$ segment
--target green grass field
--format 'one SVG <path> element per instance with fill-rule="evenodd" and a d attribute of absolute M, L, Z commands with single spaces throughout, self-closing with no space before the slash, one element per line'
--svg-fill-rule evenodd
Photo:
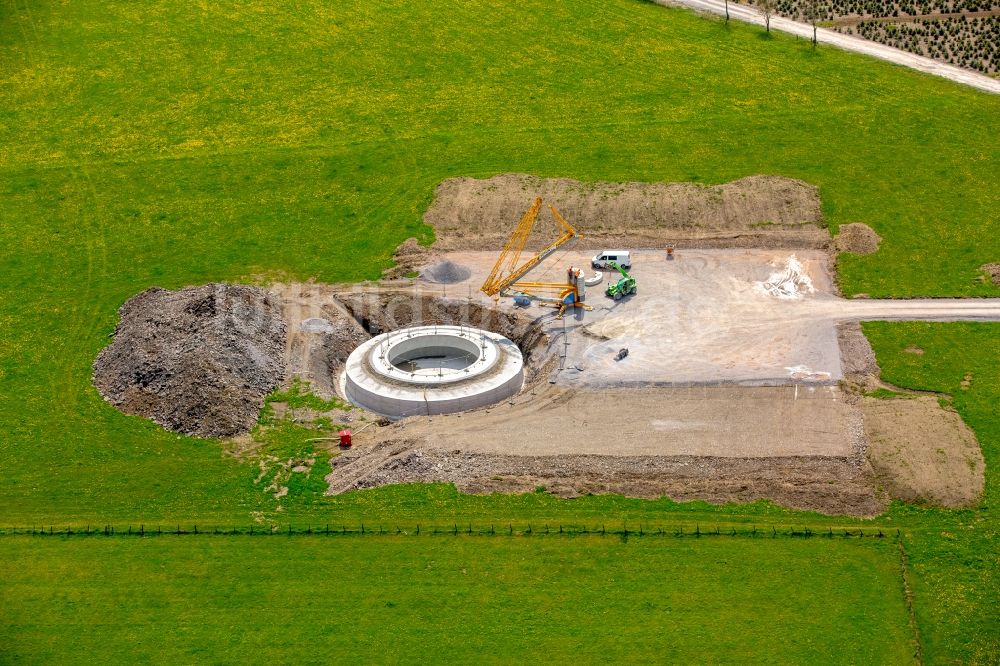
<path fill-rule="evenodd" d="M 118 663 L 189 663 L 193 661 L 279 663 L 379 662 L 390 663 L 543 661 L 749 663 L 906 663 L 913 651 L 895 544 L 851 541 L 664 539 L 505 537 L 362 537 L 356 538 L 218 537 L 165 537 L 141 540 L 45 541 L 17 538 L 5 542 L 0 574 L 6 619 L 0 640 L 16 662 L 33 663 L 104 661 Z M 830 578 L 802 576 L 802 571 L 821 567 Z"/>
<path fill-rule="evenodd" d="M 715 507 L 601 497 L 565 502 L 545 495 L 462 497 L 449 487 L 389 488 L 325 500 L 316 484 L 303 484 L 276 514 L 276 502 L 252 483 L 256 468 L 222 454 L 220 443 L 176 436 L 109 408 L 90 385 L 90 364 L 116 323 L 116 307 L 146 287 L 285 277 L 343 281 L 377 277 L 398 243 L 410 236 L 433 239 L 420 219 L 437 183 L 446 177 L 516 171 L 584 179 L 720 182 L 761 172 L 802 178 L 819 186 L 830 225 L 864 220 L 885 238 L 877 255 L 840 260 L 843 291 L 884 296 L 940 295 L 999 296 L 1000 290 L 977 279 L 980 264 L 1000 260 L 997 212 L 1000 208 L 1000 100 L 944 81 L 841 52 L 635 0 L 494 3 L 470 1 L 234 3 L 0 0 L 0 525 L 248 523 L 256 510 L 279 522 L 377 521 L 654 521 L 667 524 L 777 523 L 816 526 L 854 523 L 759 505 Z M 994 662 L 1000 659 L 1000 592 L 996 508 L 1000 459 L 1000 329 L 986 325 L 867 325 L 890 382 L 945 392 L 978 435 L 987 460 L 987 494 L 978 510 L 950 512 L 897 505 L 877 523 L 907 532 L 918 626 L 927 662 Z M 9 643 L 48 641 L 41 661 L 89 660 L 90 653 L 73 653 L 72 620 L 49 613 L 30 626 L 24 617 L 61 592 L 48 584 L 62 573 L 74 594 L 88 595 L 81 573 L 98 559 L 107 576 L 133 575 L 137 587 L 171 575 L 182 579 L 200 566 L 185 545 L 4 540 L 0 551 L 34 577 L 35 597 L 3 577 L 2 596 Z M 97 596 L 78 619 L 120 618 L 122 639 L 147 652 L 168 631 L 130 618 L 163 616 L 185 621 L 166 604 L 118 607 L 115 596 Z M 624 565 L 587 542 L 564 551 L 582 583 L 601 585 Z M 798 586 L 832 580 L 855 551 L 845 546 L 829 553 L 830 562 L 801 553 Z M 873 621 L 887 637 L 904 631 L 896 610 L 879 617 L 840 615 L 837 635 L 866 635 Z M 241 572 L 241 554 L 220 552 L 201 580 L 218 595 Z M 423 556 L 418 547 L 365 542 L 373 557 L 405 571 Z M 834 631 L 805 625 L 782 632 L 775 642 L 820 642 Z M 296 543 L 256 546 L 261 563 L 298 557 Z M 691 557 L 643 543 L 658 567 L 684 567 Z M 788 602 L 821 617 L 827 609 L 793 584 Z M 901 598 L 900 581 L 883 571 L 873 580 L 888 601 Z M 274 584 L 296 589 L 318 578 L 278 570 Z M 895 639 L 873 658 L 884 663 L 908 660 Z M 724 579 L 728 566 L 708 557 L 697 575 Z M 530 543 L 522 554 L 527 568 L 552 558 Z M 727 561 L 752 562 L 756 550 L 733 544 Z M 323 653 L 312 635 L 299 634 L 303 657 Z M 576 633 L 593 630 L 580 612 L 566 618 Z M 475 611 L 477 598 L 458 596 L 451 611 Z M 760 626 L 779 626 L 782 617 L 769 605 Z M 505 611 L 536 617 L 513 596 Z M 491 653 L 500 661 L 525 653 L 500 646 Z M 366 580 L 345 567 L 345 585 L 362 586 Z M 213 660 L 208 653 L 176 653 L 179 660 Z M 698 615 L 706 639 L 722 630 Z M 911 342 L 927 350 L 920 358 L 901 352 Z M 554 628 L 538 642 L 550 647 L 562 635 Z M 297 435 L 283 431 L 273 447 L 287 446 Z M 662 640 L 683 641 L 668 622 Z M 802 660 L 823 655 L 795 644 Z M 605 569 L 586 568 L 589 558 L 604 558 Z M 477 544 L 484 559 L 504 556 Z M 857 604 L 873 603 L 864 591 L 855 591 Z M 967 371 L 975 376 L 967 391 L 960 384 Z"/>

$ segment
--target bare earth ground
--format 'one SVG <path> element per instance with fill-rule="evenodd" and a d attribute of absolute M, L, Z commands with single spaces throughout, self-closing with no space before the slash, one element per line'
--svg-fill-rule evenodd
<path fill-rule="evenodd" d="M 862 425 L 860 410 L 847 403 L 837 386 L 799 386 L 761 387 L 707 386 L 688 388 L 666 388 L 583 390 L 556 385 L 543 385 L 514 399 L 477 412 L 407 420 L 382 429 L 385 438 L 431 439 L 443 431 L 449 433 L 439 448 L 469 452 L 530 456 L 575 455 L 656 456 L 702 456 L 728 458 L 770 458 L 804 456 L 850 456 L 858 451 Z"/>
<path fill-rule="evenodd" d="M 437 256 L 462 270 L 451 270 L 457 279 L 447 284 L 419 281 L 398 290 L 454 303 L 476 303 L 535 319 L 548 335 L 540 342 L 557 362 L 549 377 L 510 401 L 482 410 L 441 417 L 408 419 L 359 437 L 357 449 L 337 459 L 329 479 L 331 492 L 405 481 L 449 481 L 468 492 L 525 491 L 541 485 L 566 497 L 594 491 L 737 502 L 767 497 L 783 505 L 832 513 L 873 515 L 904 486 L 882 480 L 883 494 L 873 482 L 860 393 L 878 386 L 875 358 L 855 321 L 863 319 L 911 319 L 1000 318 L 1000 304 L 989 300 L 844 300 L 835 295 L 827 254 L 821 251 L 747 250 L 679 250 L 671 261 L 663 251 L 635 251 L 632 272 L 640 282 L 639 294 L 616 303 L 602 294 L 604 285 L 590 289 L 588 299 L 595 309 L 557 320 L 549 307 L 515 308 L 507 298 L 494 305 L 476 290 L 495 259 L 495 253 L 460 251 Z M 567 264 L 589 266 L 589 252 L 570 251 L 558 254 L 532 277 L 557 280 Z M 964 459 L 968 443 L 955 430 L 934 432 L 949 460 Z M 948 499 L 962 481 L 945 472 L 942 490 L 922 496 Z M 982 474 L 981 464 L 968 478 L 967 496 L 979 496 Z M 943 410 L 934 402 L 920 402 L 926 422 L 936 422 Z M 881 461 L 879 448 L 874 461 L 886 479 L 898 473 Z M 903 452 L 920 441 L 894 437 Z M 921 478 L 932 485 L 937 476 L 929 466 Z M 631 351 L 622 362 L 612 358 L 622 346 Z M 368 313 L 387 308 L 383 294 Z"/>
<path fill-rule="evenodd" d="M 866 435 L 869 443 L 869 455 L 877 479 L 891 496 L 911 502 L 920 502 L 949 507 L 973 506 L 982 494 L 984 479 L 984 462 L 980 448 L 974 434 L 955 411 L 942 409 L 934 396 L 914 396 L 907 398 L 885 399 L 865 398 L 862 403 Z"/>

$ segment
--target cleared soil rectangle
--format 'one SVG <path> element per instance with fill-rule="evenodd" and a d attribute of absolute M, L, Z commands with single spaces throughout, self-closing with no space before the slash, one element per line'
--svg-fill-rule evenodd
<path fill-rule="evenodd" d="M 585 454 L 627 456 L 704 456 L 727 457 L 849 456 L 855 453 L 862 418 L 858 409 L 846 403 L 836 386 L 720 387 L 579 390 L 554 389 L 518 397 L 514 403 L 502 403 L 487 411 L 406 421 L 401 427 L 409 439 L 421 437 L 424 447 L 523 456 Z M 439 439 L 430 433 L 448 434 Z"/>

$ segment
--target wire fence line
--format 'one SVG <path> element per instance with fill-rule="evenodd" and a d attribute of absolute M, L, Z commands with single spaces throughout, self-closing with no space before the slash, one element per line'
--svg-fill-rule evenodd
<path fill-rule="evenodd" d="M 126 537 L 213 536 L 360 537 L 397 536 L 538 537 L 616 537 L 621 539 L 654 537 L 685 538 L 729 538 L 770 539 L 785 538 L 868 539 L 901 538 L 900 529 L 873 527 L 851 529 L 830 527 L 825 529 L 768 526 L 712 527 L 693 526 L 617 525 L 609 527 L 605 524 L 592 526 L 523 523 L 516 526 L 513 522 L 505 524 L 423 525 L 345 524 L 326 524 L 319 526 L 265 526 L 259 525 L 215 527 L 184 526 L 112 525 L 76 527 L 20 527 L 0 528 L 0 538 L 16 536 L 47 537 Z"/>

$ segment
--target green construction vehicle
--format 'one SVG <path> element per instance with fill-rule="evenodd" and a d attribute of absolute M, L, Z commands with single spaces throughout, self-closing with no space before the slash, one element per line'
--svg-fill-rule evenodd
<path fill-rule="evenodd" d="M 615 282 L 610 282 L 605 293 L 616 301 L 620 300 L 623 296 L 636 294 L 637 288 L 636 279 L 617 263 L 613 261 L 608 261 L 607 266 L 620 272 L 622 277 Z"/>

